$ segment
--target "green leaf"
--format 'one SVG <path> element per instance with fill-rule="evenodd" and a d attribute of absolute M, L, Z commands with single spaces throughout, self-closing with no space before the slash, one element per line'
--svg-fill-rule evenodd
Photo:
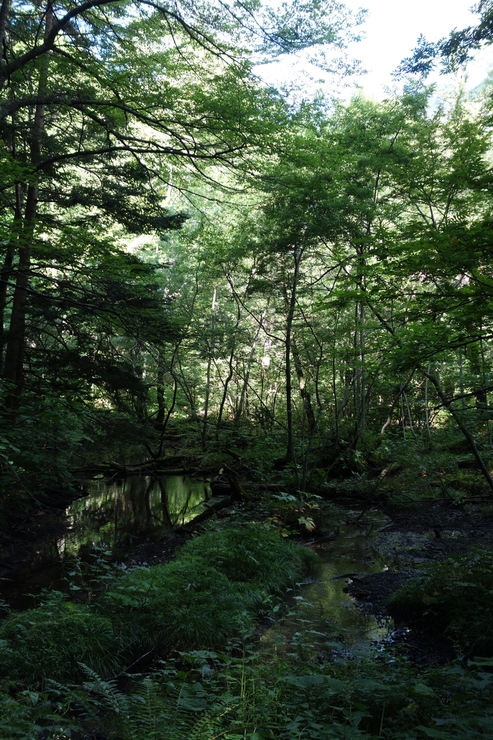
<path fill-rule="evenodd" d="M 452 733 L 422 726 L 418 726 L 420 727 L 416 728 L 422 731 L 429 737 L 434 738 L 438 738 L 442 740 L 457 740 L 458 736 L 457 733 Z"/>

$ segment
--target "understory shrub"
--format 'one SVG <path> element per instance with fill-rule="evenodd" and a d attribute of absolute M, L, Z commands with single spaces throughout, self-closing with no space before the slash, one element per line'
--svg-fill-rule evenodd
<path fill-rule="evenodd" d="M 74 604 L 66 600 L 62 594 L 55 593 L 37 608 L 24 611 L 8 617 L 0 625 L 0 678 L 31 686 L 48 678 L 59 680 L 75 680 L 81 677 L 80 661 L 85 663 L 102 675 L 111 675 L 118 666 L 119 641 L 108 619 L 97 614 L 88 606 Z"/>
<path fill-rule="evenodd" d="M 388 606 L 394 614 L 422 620 L 438 631 L 443 632 L 458 645 L 461 651 L 468 655 L 493 656 L 493 648 L 493 548 L 478 547 L 460 555 L 453 555 L 425 567 L 422 572 L 411 579 L 390 598 Z"/>
<path fill-rule="evenodd" d="M 40 726 L 36 724 L 33 715 L 32 708 L 27 705 L 18 701 L 5 693 L 0 693 L 0 740 L 25 740 L 28 738 L 36 738 L 41 730 Z"/>
<path fill-rule="evenodd" d="M 109 585 L 106 570 L 101 581 L 106 587 L 104 594 L 91 605 L 71 603 L 62 593 L 54 592 L 37 608 L 10 615 L 0 623 L 0 680 L 6 686 L 44 686 L 48 682 L 80 681 L 87 671 L 93 671 L 103 680 L 116 676 L 149 652 L 156 656 L 169 654 L 173 650 L 187 650 L 224 647 L 232 639 L 240 639 L 253 631 L 256 616 L 272 609 L 271 594 L 279 594 L 301 577 L 304 567 L 316 557 L 311 551 L 283 540 L 278 533 L 263 526 L 247 525 L 207 533 L 183 548 L 176 561 L 169 564 L 134 568 L 116 576 Z"/>
<path fill-rule="evenodd" d="M 97 605 L 98 611 L 112 619 L 116 630 L 120 632 L 125 643 L 132 646 L 130 658 L 156 647 L 158 652 L 224 646 L 230 638 L 242 636 L 252 630 L 255 616 L 268 609 L 270 594 L 279 594 L 295 584 L 309 564 L 318 558 L 312 551 L 282 539 L 277 531 L 261 525 L 247 524 L 212 531 L 201 535 L 184 546 L 175 561 L 170 564 L 136 568 L 120 577 L 107 591 Z"/>
<path fill-rule="evenodd" d="M 108 740 L 206 740 L 213 738 L 260 740 L 352 740 L 358 738 L 386 738 L 390 740 L 421 740 L 430 737 L 452 740 L 491 737 L 493 729 L 491 664 L 458 664 L 419 672 L 405 661 L 387 661 L 376 653 L 347 660 L 296 663 L 280 660 L 273 655 L 268 660 L 246 650 L 240 658 L 201 649 L 161 663 L 151 675 L 133 677 L 123 690 L 115 680 L 104 681 L 89 671 L 80 686 L 54 686 L 46 693 L 54 707 L 71 707 L 81 719 L 85 737 L 102 736 Z M 55 722 L 56 731 L 46 737 L 53 740 L 74 736 L 60 729 L 71 721 L 66 713 Z"/>

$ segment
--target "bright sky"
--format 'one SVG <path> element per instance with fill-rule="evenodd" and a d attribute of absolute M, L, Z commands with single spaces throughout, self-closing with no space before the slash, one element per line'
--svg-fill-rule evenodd
<path fill-rule="evenodd" d="M 479 16 L 470 12 L 473 0 L 365 0 L 345 0 L 346 5 L 354 9 L 362 7 L 368 9 L 367 19 L 363 27 L 366 35 L 365 40 L 351 46 L 351 55 L 361 60 L 368 74 L 358 80 L 367 94 L 382 97 L 383 87 L 392 84 L 391 73 L 403 58 L 409 56 L 420 34 L 424 35 L 427 40 L 434 41 L 446 36 L 454 29 L 460 30 L 471 25 L 477 25 Z M 488 67 L 493 66 L 493 46 L 481 52 L 480 58 L 468 71 L 468 82 L 472 88 L 485 78 Z"/>
<path fill-rule="evenodd" d="M 365 7 L 368 11 L 365 23 L 359 29 L 365 36 L 364 40 L 350 45 L 348 57 L 361 60 L 362 66 L 369 73 L 344 80 L 349 86 L 338 90 L 344 97 L 353 93 L 356 84 L 360 86 L 367 96 L 382 100 L 386 95 L 385 88 L 395 88 L 391 74 L 405 57 L 410 56 L 421 33 L 430 42 L 447 36 L 454 29 L 461 30 L 466 27 L 477 25 L 480 16 L 470 11 L 474 0 L 343 0 L 347 6 L 355 10 Z M 271 65 L 261 68 L 260 73 L 265 82 L 277 85 L 287 81 L 298 84 L 301 97 L 309 90 L 323 89 L 326 93 L 336 92 L 339 83 L 326 77 L 323 85 L 324 74 L 313 68 L 308 69 L 301 63 L 287 66 L 283 64 Z M 467 86 L 471 89 L 478 85 L 486 76 L 488 70 L 493 67 L 493 45 L 478 52 L 475 62 L 469 65 L 466 74 Z M 437 74 L 427 80 L 436 83 L 442 89 L 453 81 Z M 312 77 L 310 82 L 303 74 L 303 68 Z"/>

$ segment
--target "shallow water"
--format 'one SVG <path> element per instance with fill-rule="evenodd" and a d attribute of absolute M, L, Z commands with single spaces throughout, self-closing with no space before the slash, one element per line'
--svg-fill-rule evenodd
<path fill-rule="evenodd" d="M 141 541 L 160 538 L 167 529 L 187 523 L 203 510 L 203 503 L 211 495 L 208 481 L 182 476 L 164 476 L 159 478 L 141 477 L 135 476 L 108 485 L 103 481 L 92 481 L 87 485 L 88 495 L 73 502 L 66 511 L 66 524 L 63 533 L 36 543 L 31 554 L 23 556 L 23 560 L 16 564 L 15 570 L 6 570 L 0 580 L 0 599 L 17 609 L 32 607 L 35 603 L 35 596 L 45 589 L 65 589 L 67 585 L 64 579 L 77 557 L 84 559 L 95 549 L 109 550 L 115 554 L 122 553 Z"/>
<path fill-rule="evenodd" d="M 14 608 L 29 608 L 35 604 L 35 596 L 44 588 L 64 590 L 67 586 L 64 578 L 78 556 L 84 560 L 95 547 L 122 553 L 140 542 L 162 537 L 166 529 L 185 524 L 202 511 L 211 491 L 207 481 L 178 476 L 160 478 L 134 477 L 108 485 L 103 481 L 91 482 L 87 496 L 73 502 L 66 512 L 67 526 L 63 535 L 43 542 L 27 560 L 0 582 L 0 597 Z M 392 624 L 383 625 L 357 607 L 344 589 L 351 577 L 355 578 L 386 570 L 384 559 L 373 551 L 372 542 L 389 520 L 379 512 L 367 512 L 361 518 L 358 512 L 347 512 L 345 523 L 338 526 L 338 537 L 317 547 L 321 562 L 314 579 L 301 585 L 289 600 L 289 614 L 262 635 L 262 643 L 266 649 L 274 648 L 286 653 L 295 653 L 304 659 L 336 652 L 342 655 L 350 651 L 367 651 L 372 644 L 382 643 L 390 639 Z"/>
<path fill-rule="evenodd" d="M 265 646 L 306 659 L 323 656 L 328 652 L 366 652 L 371 646 L 391 639 L 392 623 L 380 624 L 373 617 L 356 606 L 353 599 L 343 590 L 351 579 L 387 570 L 387 563 L 372 550 L 372 541 L 378 534 L 378 529 L 388 523 L 389 519 L 379 512 L 368 512 L 357 522 L 358 514 L 349 512 L 348 522 L 340 526 L 337 539 L 321 544 L 317 549 L 321 562 L 313 581 L 302 584 L 298 593 L 292 596 L 290 613 L 265 633 L 262 640 Z"/>
<path fill-rule="evenodd" d="M 141 539 L 151 539 L 159 537 L 165 529 L 186 524 L 203 510 L 203 503 L 210 495 L 209 483 L 205 480 L 182 476 L 144 477 L 135 476 L 108 485 L 103 481 L 91 482 L 88 496 L 73 502 L 66 512 L 69 523 L 69 531 L 58 543 L 59 555 L 76 554 L 81 546 L 100 545 L 112 550 L 124 550 Z"/>

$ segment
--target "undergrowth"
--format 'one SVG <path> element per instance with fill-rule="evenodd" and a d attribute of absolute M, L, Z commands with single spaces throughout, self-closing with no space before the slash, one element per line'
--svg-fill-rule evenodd
<path fill-rule="evenodd" d="M 113 740 L 278 740 L 352 740 L 356 738 L 386 738 L 390 740 L 421 740 L 428 737 L 450 740 L 491 737 L 493 732 L 493 685 L 492 662 L 477 661 L 419 672 L 402 660 L 386 660 L 376 654 L 336 657 L 299 664 L 272 653 L 269 660 L 249 649 L 236 658 L 230 653 L 201 650 L 179 654 L 157 665 L 150 675 L 128 677 L 124 687 L 116 679 L 104 680 L 84 665 L 85 680 L 75 685 L 51 682 L 43 692 L 24 692 L 15 700 L 0 694 L 0 708 L 10 712 L 11 726 L 0 720 L 0 740 L 59 740 L 63 738 Z"/>
<path fill-rule="evenodd" d="M 188 542 L 180 551 L 179 560 L 200 559 L 217 569 L 232 582 L 237 583 L 249 582 L 265 589 L 272 593 L 283 594 L 288 587 L 293 586 L 301 573 L 316 562 L 317 558 L 309 548 L 304 548 L 280 537 L 278 532 L 270 527 L 248 524 L 208 532 Z"/>
<path fill-rule="evenodd" d="M 0 624 L 0 676 L 14 683 L 33 685 L 43 684 L 47 678 L 60 680 L 67 679 L 76 679 L 82 676 L 79 663 L 84 662 L 103 675 L 109 675 L 119 668 L 118 656 L 120 645 L 118 635 L 114 632 L 111 622 L 103 616 L 95 614 L 90 607 L 69 602 L 63 594 L 54 592 L 37 608 L 27 610 L 9 617 Z"/>
<path fill-rule="evenodd" d="M 161 652 L 173 649 L 191 649 L 202 646 L 222 645 L 231 637 L 252 629 L 254 613 L 248 607 L 252 602 L 221 573 L 198 559 L 187 559 L 149 568 L 145 567 L 136 568 L 118 580 L 97 603 L 96 609 L 113 620 L 114 628 L 127 637 L 128 644 L 136 643 L 132 651 L 139 653 L 154 648 Z"/>
<path fill-rule="evenodd" d="M 386 738 L 390 740 L 422 740 L 429 737 L 447 740 L 493 737 L 493 659 L 477 659 L 422 671 L 390 651 L 351 652 L 332 635 L 330 623 L 323 635 L 301 610 L 298 633 L 283 632 L 279 640 L 263 641 L 261 650 L 253 631 L 255 614 L 275 612 L 281 589 L 287 589 L 313 559 L 305 548 L 297 548 L 267 527 L 249 525 L 219 528 L 193 540 L 183 548 L 173 564 L 131 570 L 108 583 L 107 571 L 102 582 L 104 594 L 96 605 L 72 604 L 56 593 L 38 608 L 7 617 L 1 624 L 0 740 L 262 740 L 352 740 L 358 738 Z M 493 552 L 481 550 L 440 564 L 441 570 L 424 573 L 420 584 L 451 583 L 443 592 L 443 601 L 462 587 L 468 595 L 471 579 L 478 592 L 492 591 L 487 574 L 493 570 Z M 153 649 L 154 661 L 145 675 L 121 671 L 121 665 L 145 648 Z"/>
<path fill-rule="evenodd" d="M 484 547 L 474 547 L 464 554 L 450 556 L 426 566 L 394 594 L 389 601 L 389 607 L 395 614 L 422 620 L 432 629 L 446 634 L 458 647 L 461 653 L 470 656 L 493 656 L 493 634 L 491 628 L 493 621 L 493 549 Z"/>

